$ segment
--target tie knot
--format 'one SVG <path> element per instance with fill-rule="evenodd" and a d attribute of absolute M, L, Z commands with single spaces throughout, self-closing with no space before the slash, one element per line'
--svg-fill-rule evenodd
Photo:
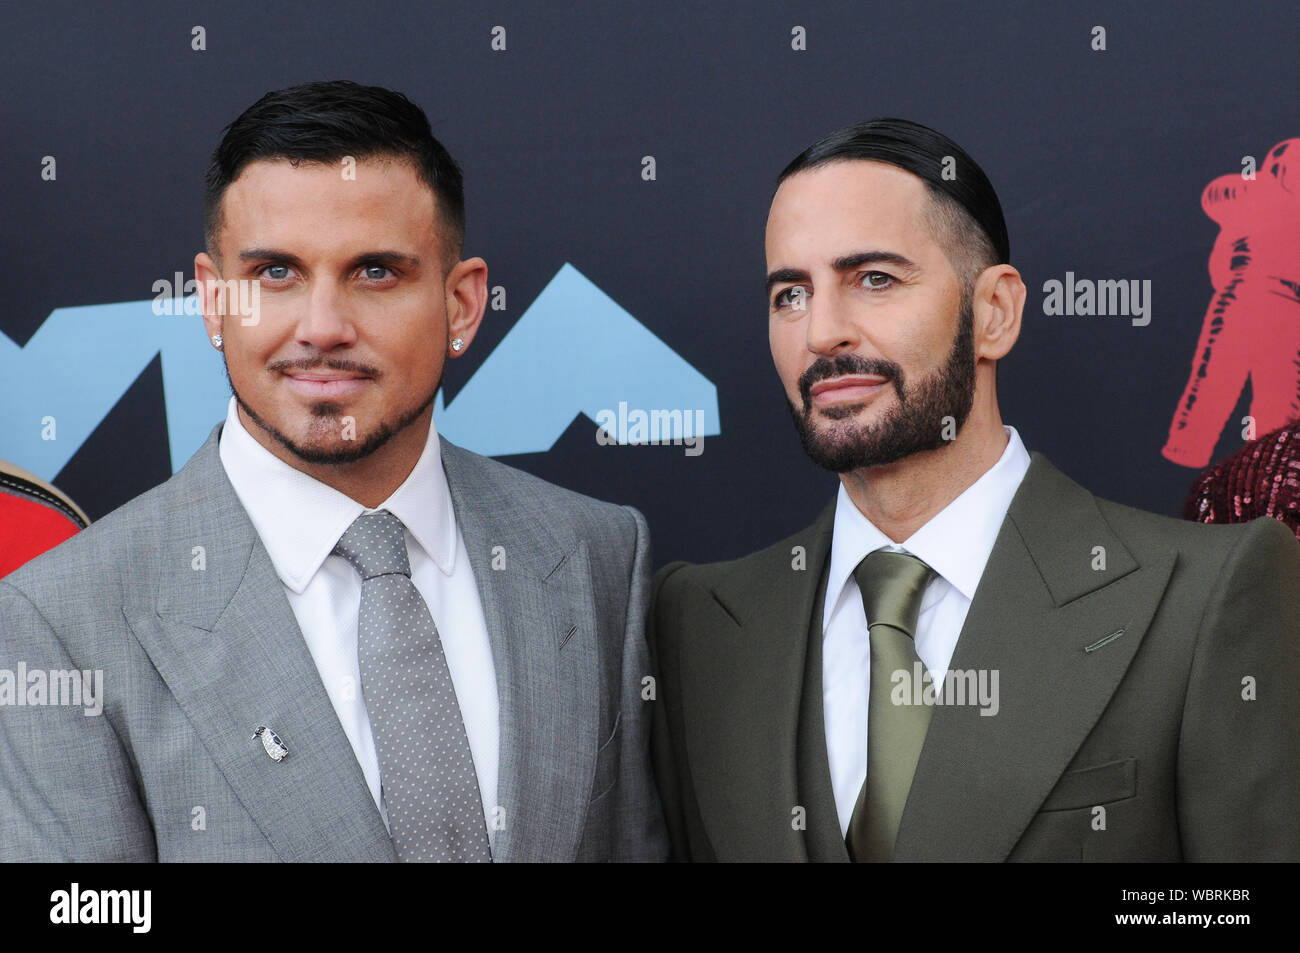
<path fill-rule="evenodd" d="M 854 570 L 854 577 L 860 590 L 869 627 L 881 623 L 891 626 L 914 638 L 921 602 L 926 586 L 936 574 L 925 562 L 910 554 L 877 549 L 865 557 Z"/>
<path fill-rule="evenodd" d="M 396 516 L 385 509 L 376 513 L 360 515 L 343 534 L 333 552 L 349 561 L 359 572 L 363 581 L 386 574 L 399 574 L 410 577 L 410 569 L 404 534 L 404 525 Z"/>

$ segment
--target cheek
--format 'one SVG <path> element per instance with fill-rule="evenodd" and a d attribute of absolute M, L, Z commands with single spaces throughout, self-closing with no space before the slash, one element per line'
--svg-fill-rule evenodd
<path fill-rule="evenodd" d="M 224 344 L 224 349 L 227 363 L 233 376 L 238 366 L 239 371 L 247 374 L 265 366 L 276 355 L 277 336 L 271 333 L 271 323 L 262 315 L 257 326 L 237 326 L 232 330 L 228 324 Z"/>
<path fill-rule="evenodd" d="M 371 339 L 371 346 L 393 366 L 402 368 L 402 379 L 412 384 L 439 377 L 447 361 L 445 335 L 440 336 L 435 327 L 425 322 L 418 330 L 412 328 L 411 332 L 400 335 L 387 336 L 381 341 Z"/>
<path fill-rule="evenodd" d="M 950 352 L 956 339 L 957 328 L 955 325 L 950 328 L 938 330 L 917 346 L 913 360 L 934 369 L 942 367 L 947 361 Z"/>
<path fill-rule="evenodd" d="M 933 309 L 909 314 L 883 328 L 873 339 L 879 353 L 884 357 L 915 373 L 924 369 L 930 369 L 942 364 L 952 343 L 955 326 L 947 327 L 934 316 L 942 313 L 937 304 Z"/>
<path fill-rule="evenodd" d="M 431 349 L 432 345 L 427 345 L 425 350 L 421 355 L 421 360 L 416 372 L 431 381 L 439 380 L 444 372 L 447 359 L 441 348 Z"/>

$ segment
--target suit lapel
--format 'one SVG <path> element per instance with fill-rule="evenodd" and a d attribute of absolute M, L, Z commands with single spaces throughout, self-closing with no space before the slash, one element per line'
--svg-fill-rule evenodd
<path fill-rule="evenodd" d="M 502 484 L 485 461 L 443 440 L 442 455 L 458 526 L 465 543 L 483 605 L 496 673 L 500 705 L 500 755 L 497 799 L 502 811 L 499 827 L 491 832 L 494 861 L 543 861 L 575 856 L 590 794 L 598 745 L 600 684 L 597 671 L 596 618 L 586 541 L 561 541 L 550 535 L 516 490 Z"/>
<path fill-rule="evenodd" d="M 950 668 L 998 673 L 998 712 L 985 717 L 975 705 L 937 707 L 933 716 L 901 824 L 895 860 L 1004 861 L 1098 719 L 1139 646 L 1168 583 L 1176 557 L 1171 551 L 1140 566 L 1099 513 L 1094 497 L 1036 454 L 1001 527 L 957 644 Z"/>
<path fill-rule="evenodd" d="M 756 564 L 726 577 L 701 602 L 703 615 L 679 649 L 687 755 L 702 817 L 718 859 L 800 861 L 808 858 L 803 832 L 793 825 L 800 803 L 796 749 L 805 659 L 812 608 L 829 549 L 834 510 L 833 502 L 810 529 L 752 557 Z M 794 547 L 802 547 L 803 568 L 796 568 L 800 557 Z"/>
<path fill-rule="evenodd" d="M 806 841 L 809 859 L 816 862 L 849 862 L 850 858 L 840 824 L 830 771 L 825 725 L 823 690 L 823 637 L 822 622 L 829 565 L 825 565 L 817 586 L 816 596 L 810 616 L 807 656 L 804 669 L 797 748 L 799 787 L 802 803 L 807 807 L 807 824 Z"/>
<path fill-rule="evenodd" d="M 233 790 L 279 856 L 286 861 L 395 860 L 390 840 L 350 744 L 340 724 L 269 557 L 227 479 L 217 454 L 219 427 L 165 491 L 172 497 L 161 555 L 162 567 L 156 601 L 128 604 L 123 610 L 129 625 Z M 290 755 L 275 762 L 251 735 L 262 724 L 276 731 Z"/>

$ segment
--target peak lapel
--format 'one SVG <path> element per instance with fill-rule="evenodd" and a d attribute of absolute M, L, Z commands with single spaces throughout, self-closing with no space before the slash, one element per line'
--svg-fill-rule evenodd
<path fill-rule="evenodd" d="M 679 641 L 686 751 L 701 813 L 719 860 L 807 861 L 804 833 L 793 826 L 799 802 L 796 752 L 801 696 L 812 609 L 829 550 L 835 509 L 833 501 L 809 529 L 741 563 L 745 569 L 721 580 L 700 604 L 707 615 L 692 626 L 691 637 Z M 797 568 L 795 547 L 803 547 L 803 568 Z"/>
<path fill-rule="evenodd" d="M 997 673 L 997 714 L 982 716 L 978 705 L 936 707 L 902 821 L 895 854 L 896 860 L 1004 861 L 1103 711 L 1137 649 L 1166 588 L 1176 556 L 1171 552 L 1139 564 L 1103 519 L 1092 495 L 1063 475 L 1038 454 L 1033 454 L 1031 466 L 1009 509 L 974 598 L 951 662 L 952 670 L 990 673 Z"/>
<path fill-rule="evenodd" d="M 542 517 L 493 473 L 491 463 L 442 440 L 442 456 L 459 529 L 467 549 L 483 606 L 496 672 L 500 709 L 500 752 L 497 802 L 502 809 L 502 827 L 491 832 L 495 861 L 551 861 L 575 857 L 594 775 L 600 716 L 594 602 L 586 541 L 560 541 L 546 531 Z"/>
<path fill-rule="evenodd" d="M 127 605 L 126 620 L 232 788 L 279 855 L 286 861 L 394 860 L 391 843 L 354 753 L 327 695 L 274 567 L 226 476 L 217 452 L 218 427 L 174 482 L 176 506 L 164 531 L 160 587 L 156 604 Z M 275 730 L 290 756 L 277 763 L 251 735 L 260 724 Z M 203 569 L 193 568 L 199 546 L 203 547 Z"/>

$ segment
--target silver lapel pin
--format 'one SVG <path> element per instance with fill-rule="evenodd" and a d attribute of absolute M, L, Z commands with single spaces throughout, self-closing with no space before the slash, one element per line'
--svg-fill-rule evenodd
<path fill-rule="evenodd" d="M 264 725 L 256 728 L 251 737 L 255 739 L 260 737 L 264 750 L 274 761 L 279 762 L 285 759 L 289 753 L 279 737 L 272 729 Z"/>

